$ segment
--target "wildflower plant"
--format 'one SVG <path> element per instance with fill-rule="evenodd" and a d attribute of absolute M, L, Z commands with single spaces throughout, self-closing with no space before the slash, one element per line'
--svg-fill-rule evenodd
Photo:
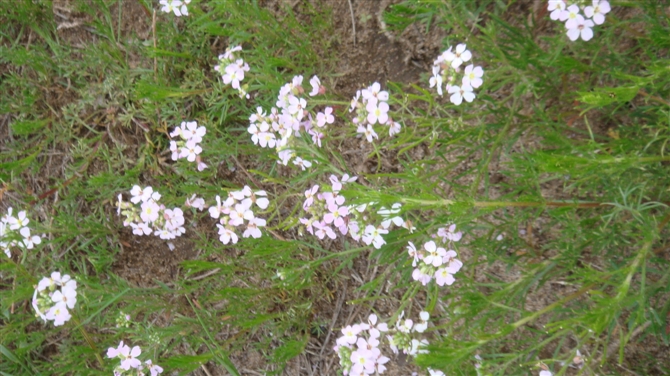
<path fill-rule="evenodd" d="M 334 123 L 335 119 L 332 107 L 327 107 L 317 113 L 315 108 L 308 106 L 307 100 L 304 96 L 305 90 L 302 85 L 303 81 L 303 75 L 294 76 L 292 80 L 281 87 L 276 102 L 276 107 L 272 107 L 268 113 L 262 107 L 258 107 L 256 112 L 249 117 L 250 124 L 247 130 L 253 143 L 263 148 L 273 148 L 277 150 L 279 163 L 285 166 L 290 162 L 304 170 L 312 166 L 312 162 L 297 155 L 297 150 L 307 139 L 311 139 L 313 145 L 322 148 L 322 141 L 328 134 L 327 126 Z M 317 76 L 313 76 L 310 82 L 312 86 L 311 96 L 321 95 L 325 90 Z"/>
<path fill-rule="evenodd" d="M 76 281 L 66 274 L 62 276 L 60 272 L 53 272 L 49 277 L 45 277 L 40 280 L 34 291 L 32 302 L 36 315 L 46 323 L 48 321 L 53 321 L 54 326 L 61 326 L 72 318 L 69 310 L 74 309 L 77 301 L 77 285 Z"/>
<path fill-rule="evenodd" d="M 170 150 L 172 160 L 176 161 L 180 159 L 186 159 L 190 162 L 196 162 L 198 171 L 203 171 L 207 166 L 202 160 L 200 154 L 203 148 L 199 145 L 202 141 L 202 137 L 206 134 L 206 128 L 203 126 L 198 126 L 197 122 L 193 121 L 191 122 L 182 122 L 180 126 L 175 128 L 173 132 L 169 133 L 171 138 L 177 138 L 177 140 L 170 141 Z"/>
<path fill-rule="evenodd" d="M 245 77 L 245 72 L 248 72 L 250 69 L 249 65 L 242 59 L 237 57 L 236 54 L 238 51 L 242 51 L 242 47 L 239 45 L 227 48 L 225 52 L 218 57 L 219 64 L 214 67 L 214 70 L 220 74 L 224 84 L 229 85 L 238 91 L 240 98 L 250 98 L 247 92 L 248 88 L 248 84 L 241 84 Z"/>
<path fill-rule="evenodd" d="M 588 41 L 592 39 L 594 34 L 592 29 L 597 25 L 602 25 L 605 21 L 605 15 L 610 12 L 611 8 L 608 0 L 592 0 L 592 2 L 584 1 L 556 0 L 548 0 L 548 8 L 551 20 L 558 20 L 565 23 L 566 33 L 568 37 L 571 41 L 575 41 L 580 38 L 584 41 Z"/>
<path fill-rule="evenodd" d="M 242 238 L 259 238 L 263 235 L 260 228 L 265 227 L 267 223 L 265 219 L 258 217 L 254 214 L 255 207 L 259 208 L 263 210 L 268 208 L 269 202 L 266 191 L 260 190 L 254 192 L 249 186 L 245 186 L 242 190 L 229 192 L 228 197 L 222 201 L 221 197 L 217 195 L 215 199 L 217 205 L 210 206 L 208 210 L 211 217 L 219 220 L 218 226 L 219 240 L 224 244 L 236 244 L 239 239 L 236 229 L 242 228 Z"/>
<path fill-rule="evenodd" d="M 339 358 L 341 370 L 344 375 L 382 375 L 388 368 L 384 365 L 391 360 L 381 351 L 386 347 L 394 354 L 402 353 L 414 357 L 420 354 L 429 353 L 426 348 L 429 344 L 427 340 L 420 338 L 422 333 L 427 329 L 430 313 L 423 311 L 419 313 L 420 321 L 416 323 L 410 319 L 404 319 L 404 310 L 398 317 L 395 326 L 390 326 L 386 323 L 378 322 L 378 317 L 374 314 L 369 315 L 367 321 L 347 326 L 341 329 L 342 336 L 336 339 L 336 344 L 333 349 Z M 428 368 L 430 375 L 438 375 L 442 372 Z"/>
<path fill-rule="evenodd" d="M 366 88 L 357 91 L 351 102 L 349 112 L 356 111 L 356 115 L 352 121 L 357 127 L 356 131 L 358 135 L 364 137 L 368 142 L 372 143 L 375 139 L 379 139 L 378 131 L 381 132 L 379 126 L 384 126 L 388 127 L 389 136 L 392 137 L 400 132 L 402 127 L 400 123 L 393 120 L 389 113 L 390 108 L 388 102 L 389 98 L 389 94 L 386 90 L 381 90 L 381 86 L 378 82 L 374 82 L 373 84 Z"/>
<path fill-rule="evenodd" d="M 120 363 L 114 370 L 114 376 L 126 376 L 145 375 L 156 376 L 163 373 L 163 367 L 153 363 L 151 359 L 148 359 L 143 362 L 140 358 L 142 354 L 142 349 L 138 346 L 133 346 L 132 348 L 121 341 L 116 348 L 112 347 L 108 348 L 106 355 L 108 359 L 119 359 Z"/>
<path fill-rule="evenodd" d="M 6 214 L 0 217 L 0 248 L 6 255 L 6 256 L 11 258 L 11 247 L 17 247 L 27 249 L 32 249 L 42 241 L 41 237 L 37 235 L 32 235 L 28 225 L 30 221 L 25 211 L 18 212 L 16 218 L 13 214 L 13 208 L 9 207 Z"/>
<path fill-rule="evenodd" d="M 189 16 L 188 10 L 188 6 L 192 0 L 160 0 L 161 11 L 165 13 L 174 13 L 174 15 L 178 17 L 185 16 Z"/>
<path fill-rule="evenodd" d="M 442 96 L 445 90 L 450 96 L 450 102 L 458 106 L 464 101 L 471 102 L 476 98 L 474 90 L 480 87 L 483 83 L 483 76 L 484 72 L 482 68 L 471 63 L 463 68 L 464 64 L 472 61 L 472 54 L 467 48 L 466 44 L 459 44 L 454 48 L 451 46 L 445 51 L 441 53 L 433 63 L 432 71 L 432 75 L 429 82 L 431 88 L 436 88 L 438 94 Z"/>
<path fill-rule="evenodd" d="M 123 226 L 132 228 L 133 234 L 141 236 L 146 235 L 153 235 L 165 240 L 173 239 L 180 236 L 186 232 L 184 214 L 181 208 L 168 209 L 162 204 L 157 203 L 162 196 L 150 186 L 142 188 L 136 184 L 130 191 L 131 197 L 129 202 L 123 201 L 122 193 L 118 195 L 117 208 L 117 215 L 123 215 L 125 218 L 123 222 Z"/>

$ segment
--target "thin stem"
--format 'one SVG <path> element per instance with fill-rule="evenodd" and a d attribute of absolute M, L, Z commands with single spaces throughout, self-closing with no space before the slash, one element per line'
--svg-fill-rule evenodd
<path fill-rule="evenodd" d="M 476 201 L 471 204 L 475 207 L 485 208 L 506 207 L 563 207 L 586 208 L 594 208 L 612 205 L 609 203 L 587 202 L 566 202 L 550 201 L 546 202 L 536 201 L 517 202 L 511 201 Z M 427 200 L 408 198 L 401 198 L 400 201 L 404 203 L 415 204 L 423 206 L 450 206 L 457 202 L 447 199 L 441 200 Z"/>
<path fill-rule="evenodd" d="M 74 315 L 72 315 L 72 318 L 76 325 L 76 326 L 82 335 L 89 346 L 93 351 L 100 365 L 100 367 L 104 367 L 104 362 L 101 356 L 100 355 L 98 350 L 95 344 L 86 331 L 78 318 Z"/>

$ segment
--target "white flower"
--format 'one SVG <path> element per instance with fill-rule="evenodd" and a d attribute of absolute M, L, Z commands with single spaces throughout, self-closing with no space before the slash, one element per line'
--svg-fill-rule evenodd
<path fill-rule="evenodd" d="M 480 66 L 474 67 L 472 63 L 466 67 L 464 72 L 464 76 L 462 80 L 463 85 L 469 85 L 473 88 L 477 88 L 481 86 L 483 82 L 481 78 L 483 75 L 483 70 Z"/>
<path fill-rule="evenodd" d="M 66 304 L 68 308 L 73 309 L 76 303 L 76 298 L 77 294 L 75 289 L 70 287 L 64 287 L 59 291 L 55 291 L 51 297 L 52 301 L 57 304 L 61 302 Z"/>
<path fill-rule="evenodd" d="M 427 329 L 428 321 L 430 316 L 428 312 L 424 311 L 423 310 L 420 314 L 421 322 L 414 325 L 413 329 L 415 332 L 422 333 Z"/>
<path fill-rule="evenodd" d="M 236 244 L 238 240 L 238 237 L 236 233 L 230 229 L 219 224 L 216 225 L 219 229 L 219 235 L 220 235 L 219 239 L 223 244 L 227 244 L 232 241 L 232 244 Z"/>
<path fill-rule="evenodd" d="M 548 12 L 549 10 L 551 12 L 550 17 L 552 20 L 558 20 L 561 14 L 566 8 L 567 7 L 566 3 L 562 0 L 549 0 L 548 3 Z"/>
<path fill-rule="evenodd" d="M 205 202 L 203 198 L 200 198 L 195 195 L 197 194 L 193 194 L 191 197 L 186 199 L 185 206 L 195 208 L 201 211 L 205 209 L 204 208 Z"/>
<path fill-rule="evenodd" d="M 141 207 L 142 211 L 140 215 L 142 221 L 147 222 L 153 222 L 157 220 L 159 215 L 160 207 L 153 201 L 147 201 L 142 203 Z"/>
<path fill-rule="evenodd" d="M 440 73 L 440 67 L 438 66 L 434 66 L 433 69 L 433 76 L 430 77 L 429 83 L 431 88 L 435 86 L 436 86 L 438 94 L 441 96 L 443 95 L 442 87 L 443 79 Z"/>
<path fill-rule="evenodd" d="M 45 315 L 47 320 L 54 320 L 54 326 L 61 326 L 72 317 L 69 313 L 65 302 L 60 302 L 53 305 Z"/>
<path fill-rule="evenodd" d="M 310 83 L 312 87 L 312 91 L 308 94 L 311 96 L 314 96 L 319 94 L 322 89 L 321 83 L 318 77 L 315 75 L 310 79 Z"/>
<path fill-rule="evenodd" d="M 264 227 L 266 224 L 266 220 L 259 218 L 251 218 L 247 224 L 247 228 L 242 235 L 244 238 L 248 238 L 250 236 L 254 238 L 260 238 L 262 235 L 262 233 L 258 227 Z"/>
<path fill-rule="evenodd" d="M 580 14 L 576 20 L 576 24 L 575 28 L 569 29 L 567 31 L 568 36 L 571 41 L 575 41 L 581 36 L 582 40 L 587 41 L 593 38 L 593 32 L 591 28 L 595 25 L 592 20 L 585 20 Z"/>
<path fill-rule="evenodd" d="M 448 92 L 451 94 L 450 99 L 451 102 L 456 105 L 460 105 L 464 98 L 467 102 L 471 102 L 474 100 L 475 96 L 470 85 L 464 85 L 460 87 L 454 85 L 449 88 Z"/>
<path fill-rule="evenodd" d="M 224 84 L 230 84 L 235 89 L 240 89 L 240 83 L 244 78 L 244 71 L 237 63 L 233 63 L 228 65 L 225 69 L 225 73 L 222 77 Z"/>
<path fill-rule="evenodd" d="M 31 249 L 33 248 L 35 244 L 39 244 L 41 243 L 41 239 L 39 236 L 35 235 L 36 236 L 31 236 L 29 227 L 24 227 L 20 229 L 20 233 L 23 237 L 23 238 L 22 242 L 26 249 Z"/>
<path fill-rule="evenodd" d="M 593 0 L 593 6 L 587 6 L 584 10 L 584 14 L 588 17 L 593 19 L 593 21 L 596 25 L 600 25 L 604 23 L 605 19 L 605 14 L 607 14 L 611 9 L 609 2 L 605 0 Z"/>
<path fill-rule="evenodd" d="M 580 16 L 583 20 L 583 16 L 579 14 L 580 8 L 575 4 L 569 6 L 566 10 L 562 12 L 560 17 L 561 21 L 566 21 L 565 25 L 567 29 L 573 29 L 577 27 L 577 20 Z"/>
<path fill-rule="evenodd" d="M 446 51 L 446 55 L 445 60 L 447 61 L 451 61 L 451 66 L 455 69 L 459 67 L 463 62 L 467 62 L 471 59 L 472 55 L 470 51 L 466 49 L 466 44 L 460 44 L 456 46 L 455 52 L 451 52 L 450 50 Z"/>
<path fill-rule="evenodd" d="M 306 170 L 304 169 L 311 167 L 313 163 L 307 160 L 303 160 L 302 158 L 298 157 L 296 157 L 293 161 L 294 164 L 301 167 L 304 172 Z"/>
<path fill-rule="evenodd" d="M 374 138 L 378 138 L 378 136 L 374 130 L 371 124 L 368 124 L 366 128 L 361 125 L 359 125 L 357 129 L 357 133 L 361 133 L 365 135 L 368 142 L 372 142 Z"/>

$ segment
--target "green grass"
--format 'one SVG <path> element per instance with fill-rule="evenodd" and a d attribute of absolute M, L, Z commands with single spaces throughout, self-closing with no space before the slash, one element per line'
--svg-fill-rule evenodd
<path fill-rule="evenodd" d="M 374 311 L 391 324 L 403 309 L 414 319 L 422 309 L 431 311 L 431 325 L 423 337 L 430 341 L 430 354 L 418 356 L 416 363 L 452 374 L 537 374 L 541 361 L 556 374 L 570 374 L 568 367 L 578 348 L 586 359 L 582 373 L 625 374 L 625 367 L 644 375 L 670 371 L 669 366 L 644 359 L 657 357 L 668 344 L 668 236 L 670 108 L 670 20 L 664 5 L 653 2 L 613 2 L 613 10 L 590 42 L 569 42 L 561 25 L 544 16 L 531 22 L 523 2 L 406 2 L 388 7 L 384 15 L 388 28 L 398 33 L 416 21 L 422 30 L 437 26 L 448 31 L 442 47 L 465 42 L 486 73 L 475 102 L 455 107 L 428 88 L 428 71 L 420 85 L 387 82 L 393 118 L 404 126 L 397 138 L 385 137 L 362 153 L 370 169 L 359 174 L 366 185 L 347 185 L 347 202 L 403 203 L 403 216 L 413 222 L 417 231 L 393 230 L 380 250 L 349 241 L 323 242 L 295 233 L 304 191 L 314 184 L 325 184 L 330 173 L 353 173 L 361 161 L 346 152 L 356 132 L 347 109 L 350 93 L 332 93 L 310 103 L 335 104 L 338 123 L 320 150 L 306 145 L 300 151 L 321 162 L 307 172 L 277 166 L 275 151 L 254 147 L 247 132 L 248 117 L 259 105 L 269 111 L 281 86 L 295 75 L 318 75 L 327 87 L 337 75 L 337 35 L 331 10 L 305 3 L 276 15 L 254 2 L 193 2 L 188 18 L 157 13 L 156 34 L 151 31 L 152 16 L 143 14 L 146 33 L 128 31 L 120 1 L 75 2 L 77 13 L 89 17 L 86 49 L 70 44 L 64 31 L 57 31 L 50 2 L 0 3 L 4 21 L 0 26 L 0 111 L 3 115 L 0 145 L 1 206 L 28 211 L 34 233 L 46 234 L 37 250 L 13 253 L 13 259 L 0 262 L 0 373 L 10 375 L 111 374 L 116 362 L 103 357 L 107 349 L 122 340 L 136 346 L 168 372 L 191 373 L 205 364 L 235 374 L 245 373 L 234 359 L 252 350 L 260 354 L 267 374 L 281 374 L 289 361 L 324 339 L 343 286 L 355 286 L 355 294 L 345 298 L 363 318 Z M 180 206 L 194 192 L 208 201 L 246 184 L 267 190 L 272 204 L 264 214 L 270 229 L 259 239 L 245 239 L 234 246 L 223 246 L 207 213 L 187 212 L 187 240 L 172 257 L 181 257 L 178 270 L 159 276 L 146 275 L 140 288 L 127 268 L 134 268 L 128 249 L 167 246 L 158 238 L 136 245 L 116 215 L 115 199 L 136 184 L 154 186 L 167 206 Z M 408 240 L 421 245 L 444 223 L 456 223 L 465 235 L 457 250 L 464 266 L 451 287 L 422 286 L 411 279 L 412 266 L 405 249 Z M 78 302 L 71 321 L 61 328 L 38 323 L 30 306 L 35 283 L 55 269 L 73 276 L 79 283 Z M 170 162 L 167 133 L 182 121 L 194 119 L 207 127 L 203 156 L 210 168 L 198 173 L 190 162 Z M 252 67 L 245 80 L 252 98 L 244 101 L 212 71 L 218 54 L 234 44 L 243 45 L 242 57 Z M 357 321 L 340 316 L 323 353 L 329 361 L 340 327 Z M 116 327 L 121 311 L 132 316 L 130 327 Z M 157 4 L 143 0 L 138 10 L 157 8 Z M 639 340 L 653 350 L 633 350 Z M 482 367 L 476 371 L 474 354 L 482 356 Z M 371 276 L 359 283 L 349 275 Z"/>

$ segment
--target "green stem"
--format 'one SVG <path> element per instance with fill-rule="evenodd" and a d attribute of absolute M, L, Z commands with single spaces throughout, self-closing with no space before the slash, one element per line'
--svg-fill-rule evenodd
<path fill-rule="evenodd" d="M 104 362 L 101 356 L 100 355 L 98 350 L 90 336 L 85 330 L 83 325 L 81 325 L 80 320 L 74 315 L 73 314 L 72 318 L 76 325 L 76 326 L 82 335 L 89 346 L 93 351 L 100 365 L 100 367 L 104 367 Z"/>
<path fill-rule="evenodd" d="M 608 203 L 588 202 L 566 202 L 550 201 L 546 202 L 536 201 L 519 202 L 509 201 L 476 201 L 471 204 L 475 207 L 485 208 L 508 207 L 563 207 L 586 208 L 595 208 L 612 205 Z M 424 206 L 450 206 L 456 203 L 455 201 L 446 199 L 440 200 L 428 200 L 408 198 L 401 198 L 400 201 L 404 203 L 413 204 Z"/>

